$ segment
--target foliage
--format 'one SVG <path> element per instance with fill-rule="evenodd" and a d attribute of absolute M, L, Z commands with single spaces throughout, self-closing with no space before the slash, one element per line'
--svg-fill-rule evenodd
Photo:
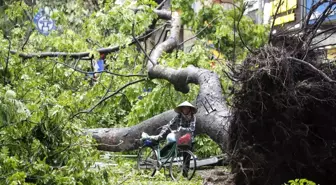
<path fill-rule="evenodd" d="M 236 60 L 241 61 L 245 58 L 248 52 L 246 46 L 252 49 L 258 48 L 266 43 L 267 39 L 267 35 L 269 28 L 267 25 L 258 25 L 253 23 L 251 18 L 243 16 L 241 18 L 241 13 L 245 6 L 241 0 L 240 3 L 240 7 L 237 7 L 230 10 L 224 10 L 221 4 L 214 3 L 212 4 L 206 1 L 201 1 L 203 6 L 201 10 L 196 15 L 190 5 L 195 1 L 185 0 L 173 1 L 173 9 L 177 9 L 182 11 L 182 19 L 185 24 L 193 29 L 195 33 L 198 33 L 197 38 L 203 38 L 211 42 L 207 44 L 213 44 L 216 49 L 224 56 L 226 60 L 232 61 Z"/>
<path fill-rule="evenodd" d="M 203 135 L 197 135 L 197 137 L 195 139 L 196 142 L 194 148 L 194 154 L 199 158 L 207 158 L 207 157 L 221 154 L 222 152 L 219 147 L 218 144 L 213 141 L 208 137 L 210 136 L 205 135 L 201 134 Z"/>
<path fill-rule="evenodd" d="M 171 180 L 168 169 L 162 169 L 156 172 L 154 177 L 148 176 L 149 175 L 140 174 L 138 170 L 135 169 L 136 161 L 134 158 L 127 158 L 115 156 L 111 155 L 113 156 L 103 158 L 99 161 L 111 164 L 117 165 L 118 166 L 105 167 L 101 167 L 101 169 L 105 169 L 110 172 L 106 173 L 109 177 L 111 184 L 121 184 L 135 184 L 133 183 L 144 185 L 150 184 L 157 185 L 163 184 L 172 185 L 182 184 L 191 185 L 202 185 L 202 180 L 199 175 L 195 175 L 191 181 L 181 179 L 177 182 Z"/>
<path fill-rule="evenodd" d="M 131 108 L 124 103 L 119 107 L 120 102 L 128 101 L 127 97 L 119 96 L 103 104 L 104 109 L 100 108 L 92 115 L 84 115 L 78 118 L 72 118 L 75 113 L 87 109 L 98 101 L 106 92 L 106 86 L 122 84 L 132 79 L 112 78 L 104 73 L 100 77 L 99 82 L 92 86 L 87 75 L 80 73 L 64 66 L 77 62 L 66 58 L 29 59 L 21 60 L 17 55 L 12 55 L 7 59 L 8 49 L 23 50 L 27 52 L 50 51 L 57 51 L 72 52 L 94 50 L 101 45 L 107 46 L 111 43 L 121 44 L 130 39 L 125 39 L 125 35 L 117 33 L 105 37 L 101 32 L 105 32 L 110 27 L 115 28 L 117 32 L 122 31 L 129 34 L 131 30 L 131 25 L 128 19 L 133 19 L 138 22 L 135 33 L 140 34 L 147 28 L 153 16 L 148 13 L 140 13 L 136 16 L 130 11 L 126 12 L 120 7 L 114 7 L 103 13 L 87 14 L 84 19 L 78 12 L 86 11 L 79 0 L 77 4 L 69 1 L 70 6 L 62 5 L 56 7 L 60 10 L 53 14 L 53 19 L 57 20 L 58 30 L 46 37 L 40 34 L 36 30 L 26 37 L 29 32 L 29 26 L 33 26 L 24 12 L 34 15 L 39 7 L 32 9 L 24 5 L 20 6 L 18 1 L 6 6 L 5 14 L 0 14 L 8 20 L 3 23 L 0 29 L 0 71 L 5 75 L 1 75 L 0 102 L 0 110 L 1 114 L 0 125 L 1 130 L 0 139 L 1 152 L 0 159 L 0 184 L 21 184 L 25 183 L 48 184 L 110 184 L 111 178 L 106 178 L 107 170 L 94 170 L 90 167 L 99 157 L 93 141 L 88 136 L 84 136 L 81 130 L 84 126 L 111 126 L 117 123 L 125 116 Z M 141 61 L 128 64 L 130 58 L 142 57 L 135 51 L 136 47 L 127 47 L 117 54 L 115 61 L 108 60 L 111 69 L 126 74 L 130 71 L 136 73 L 141 72 L 141 66 L 134 69 L 133 65 L 141 64 Z M 79 61 L 77 67 L 84 70 L 88 69 L 91 61 Z M 123 11 L 124 17 L 116 22 L 116 15 Z M 15 28 L 11 27 L 12 21 L 16 22 Z M 29 38 L 28 42 L 24 45 L 25 39 Z M 88 43 L 85 39 L 90 39 L 92 43 Z M 141 85 L 133 89 L 141 89 Z M 114 21 L 114 25 L 107 25 Z M 73 17 L 67 17 L 70 13 Z M 81 24 L 80 20 L 85 20 Z M 4 69 L 7 64 L 8 69 Z"/>
<path fill-rule="evenodd" d="M 287 182 L 291 184 L 288 185 L 315 185 L 317 184 L 312 181 L 310 181 L 306 179 L 296 179 L 294 180 L 290 180 Z M 285 185 L 287 185 L 286 182 Z"/>
<path fill-rule="evenodd" d="M 133 109 L 130 113 L 126 118 L 129 124 L 132 125 L 138 123 L 151 117 L 158 114 L 171 109 L 181 102 L 188 101 L 192 102 L 195 98 L 197 94 L 198 90 L 198 86 L 194 86 L 188 94 L 185 94 L 175 91 L 171 84 L 161 80 L 154 80 L 155 88 L 150 92 L 144 92 L 139 95 L 143 98 L 136 102 L 132 108 Z M 126 93 L 132 93 L 127 90 Z"/>
<path fill-rule="evenodd" d="M 0 135 L 1 152 L 0 157 L 0 184 L 20 184 L 27 182 L 42 184 L 74 184 L 77 182 L 81 182 L 85 184 L 107 184 L 103 177 L 104 171 L 94 172 L 89 168 L 97 158 L 97 151 L 89 144 L 92 143 L 91 138 L 82 135 L 77 125 L 70 122 L 67 118 L 68 113 L 63 106 L 50 99 L 45 101 L 41 104 L 34 103 L 24 104 L 19 98 L 19 94 L 13 91 L 8 87 L 0 87 L 0 114 L 1 112 L 0 126 L 1 130 Z"/>

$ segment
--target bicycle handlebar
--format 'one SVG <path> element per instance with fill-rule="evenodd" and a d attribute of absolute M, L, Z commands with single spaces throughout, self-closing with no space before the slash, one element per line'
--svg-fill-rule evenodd
<path fill-rule="evenodd" d="M 176 130 L 172 130 L 169 126 L 169 130 L 174 133 L 179 131 L 181 129 L 179 128 Z"/>

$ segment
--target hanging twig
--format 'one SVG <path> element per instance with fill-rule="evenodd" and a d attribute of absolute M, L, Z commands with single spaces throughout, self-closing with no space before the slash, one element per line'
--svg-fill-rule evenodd
<path fill-rule="evenodd" d="M 5 34 L 5 39 L 7 39 L 9 43 L 8 48 L 8 52 L 6 60 L 5 68 L 3 76 L 4 81 L 4 85 L 8 84 L 7 83 L 6 79 L 8 68 L 10 56 L 11 45 L 11 41 Z"/>
<path fill-rule="evenodd" d="M 268 42 L 270 45 L 272 38 L 272 34 L 276 18 L 277 14 L 278 14 L 279 10 L 282 5 L 284 1 L 280 0 L 280 1 L 278 5 L 275 13 L 273 19 L 269 35 L 269 42 Z"/>
<path fill-rule="evenodd" d="M 114 96 L 120 92 L 127 87 L 134 84 L 145 81 L 147 79 L 145 78 L 143 79 L 142 79 L 130 82 L 126 84 L 120 88 L 116 91 L 109 95 L 104 97 L 98 101 L 95 105 L 88 109 L 89 110 L 79 112 L 75 114 L 72 118 L 75 117 L 80 114 L 85 113 L 89 113 L 93 111 L 96 107 L 108 99 Z"/>
<path fill-rule="evenodd" d="M 133 21 L 132 26 L 132 36 L 133 38 L 136 42 L 138 46 L 149 60 L 152 64 L 154 67 L 155 64 L 148 55 L 147 53 L 142 47 L 139 41 L 135 38 L 134 33 L 134 25 L 135 25 Z"/>
<path fill-rule="evenodd" d="M 35 29 L 36 28 L 29 28 L 29 29 L 26 34 L 26 38 L 21 48 L 22 52 L 24 49 L 24 48 L 28 42 L 30 38 L 31 35 Z"/>
<path fill-rule="evenodd" d="M 233 40 L 234 38 L 233 43 L 234 41 L 233 51 L 233 55 L 232 60 L 234 65 L 236 62 L 236 9 L 235 5 L 233 9 L 234 13 L 234 17 L 233 28 L 234 35 Z"/>
<path fill-rule="evenodd" d="M 159 37 L 157 42 L 155 44 L 153 48 L 150 52 L 149 54 L 150 56 L 152 52 L 155 48 L 160 42 L 163 35 L 166 31 L 167 24 L 164 24 L 164 27 Z"/>
<path fill-rule="evenodd" d="M 127 44 L 121 46 L 117 46 L 105 48 L 101 48 L 97 50 L 98 52 L 103 53 L 109 53 L 116 52 L 125 47 L 128 46 L 132 45 L 136 43 L 136 40 L 133 38 L 131 42 Z M 148 38 L 154 33 L 161 29 L 161 28 L 165 26 L 165 24 L 163 24 L 163 25 L 153 30 L 149 29 L 145 32 L 143 36 L 136 37 L 137 40 L 141 42 L 142 41 Z"/>
<path fill-rule="evenodd" d="M 208 25 L 207 25 L 204 27 L 192 37 L 183 41 L 184 42 L 179 43 L 178 46 L 180 46 L 189 41 L 195 38 L 200 34 L 207 28 L 208 28 L 210 24 L 219 18 L 218 16 L 216 17 L 209 22 Z"/>
<path fill-rule="evenodd" d="M 253 52 L 252 49 L 249 48 L 243 39 L 241 34 L 239 24 L 240 26 L 240 21 L 242 20 L 244 12 L 245 12 L 247 4 L 246 6 L 246 3 L 244 3 L 242 11 L 240 16 L 238 20 L 237 27 L 238 34 L 240 39 L 242 43 L 245 47 L 250 53 L 255 54 L 254 50 Z"/>
<path fill-rule="evenodd" d="M 107 96 L 107 95 L 110 91 L 112 87 L 113 83 L 113 78 L 112 76 L 109 84 L 109 86 L 106 90 L 105 95 L 104 93 L 103 98 Z"/>

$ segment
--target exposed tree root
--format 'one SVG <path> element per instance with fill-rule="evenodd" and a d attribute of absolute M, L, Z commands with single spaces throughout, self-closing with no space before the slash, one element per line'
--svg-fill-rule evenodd
<path fill-rule="evenodd" d="M 234 109 L 230 129 L 230 149 L 232 157 L 232 169 L 236 176 L 235 181 L 237 185 L 247 184 L 260 185 L 279 185 L 296 178 L 307 178 L 321 184 L 336 184 L 336 128 L 336 65 L 332 63 L 322 63 L 319 52 L 311 49 L 308 43 L 311 38 L 311 34 L 303 34 L 303 37 L 298 36 L 290 36 L 274 37 L 273 45 L 268 45 L 259 49 L 256 54 L 249 56 L 237 70 L 234 77 L 240 81 L 233 100 Z"/>

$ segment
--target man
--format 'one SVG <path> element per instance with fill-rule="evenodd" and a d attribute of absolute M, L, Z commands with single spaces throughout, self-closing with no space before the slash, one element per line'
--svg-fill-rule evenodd
<path fill-rule="evenodd" d="M 178 132 L 187 132 L 191 133 L 192 137 L 192 140 L 194 140 L 194 136 L 196 120 L 196 116 L 195 115 L 197 111 L 197 108 L 190 103 L 186 101 L 176 107 L 174 110 L 177 114 L 168 124 L 163 126 L 161 131 L 158 135 L 150 136 L 149 137 L 149 138 L 154 140 L 158 140 L 162 139 L 164 135 L 165 135 L 171 130 L 175 130 Z"/>
<path fill-rule="evenodd" d="M 168 124 L 163 126 L 161 131 L 158 135 L 150 136 L 147 135 L 147 137 L 154 140 L 158 140 L 162 139 L 164 135 L 166 135 L 168 131 L 175 130 L 179 133 L 190 133 L 191 135 L 191 143 L 190 150 L 194 149 L 193 148 L 194 135 L 196 122 L 196 117 L 195 115 L 197 111 L 197 108 L 190 103 L 186 101 L 176 107 L 174 110 L 177 114 Z M 190 161 L 188 159 L 186 162 L 187 168 L 183 171 L 183 175 L 186 176 L 189 168 Z M 183 156 L 184 161 L 189 158 L 190 160 L 190 156 Z M 163 150 L 168 149 L 169 145 L 166 146 L 168 147 L 164 147 L 161 152 L 163 152 Z M 169 143 L 169 135 L 167 139 Z M 178 140 L 178 138 L 175 139 Z"/>

